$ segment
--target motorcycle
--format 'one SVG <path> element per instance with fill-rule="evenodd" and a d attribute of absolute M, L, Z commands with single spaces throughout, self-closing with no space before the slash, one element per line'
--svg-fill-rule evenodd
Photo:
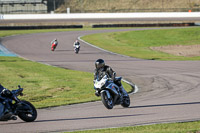
<path fill-rule="evenodd" d="M 77 55 L 80 49 L 80 45 L 75 45 L 75 46 L 74 50 Z"/>
<path fill-rule="evenodd" d="M 12 94 L 11 98 L 7 98 L 8 101 L 11 107 L 11 112 L 7 113 L 5 113 L 5 106 L 4 104 L 0 102 L 0 121 L 17 120 L 17 119 L 16 115 L 17 116 L 21 119 L 26 122 L 33 122 L 37 117 L 37 112 L 35 108 L 30 102 L 23 100 L 18 99 L 18 95 L 23 96 L 22 90 L 23 92 L 23 90 L 24 89 L 19 86 L 18 85 L 19 89 L 15 90 L 12 90 L 11 92 Z"/>
<path fill-rule="evenodd" d="M 58 44 L 53 43 L 51 47 L 51 50 L 54 51 L 56 49 L 57 45 Z"/>
<path fill-rule="evenodd" d="M 120 86 L 118 86 L 114 83 L 112 79 L 108 78 L 108 76 L 106 75 L 101 79 L 96 79 L 94 82 L 94 87 L 98 90 L 96 91 L 100 92 L 102 102 L 107 109 L 112 109 L 114 105 L 117 105 L 121 104 L 121 106 L 125 107 L 129 107 L 130 105 L 130 99 L 129 95 L 125 96 L 123 96 L 123 95 L 119 87 Z M 120 81 L 122 78 L 120 77 L 116 77 L 116 80 Z"/>

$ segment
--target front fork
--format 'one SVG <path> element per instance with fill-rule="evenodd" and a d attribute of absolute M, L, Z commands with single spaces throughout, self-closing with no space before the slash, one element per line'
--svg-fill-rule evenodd
<path fill-rule="evenodd" d="M 116 87 L 117 86 L 112 86 L 111 88 L 106 88 L 109 90 L 105 90 L 106 94 L 109 100 L 110 97 L 111 99 L 111 94 L 110 93 L 114 94 L 113 95 L 113 102 L 114 104 L 118 101 L 117 100 L 121 95 L 119 91 L 120 90 L 115 90 L 120 88 L 116 88 Z M 116 89 L 111 89 L 113 87 L 115 87 L 115 88 Z"/>

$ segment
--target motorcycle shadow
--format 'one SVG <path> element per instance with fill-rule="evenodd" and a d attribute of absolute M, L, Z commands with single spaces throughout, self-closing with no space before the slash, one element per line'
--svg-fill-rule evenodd
<path fill-rule="evenodd" d="M 181 103 L 167 104 L 163 104 L 153 105 L 149 105 L 135 106 L 131 106 L 128 108 L 146 108 L 159 107 L 173 106 L 178 106 L 187 105 L 200 104 L 200 102 L 191 102 L 187 103 Z"/>
<path fill-rule="evenodd" d="M 134 117 L 148 115 L 152 115 L 152 113 L 150 114 L 139 114 L 125 115 L 121 115 L 105 116 L 89 117 L 72 118 L 70 118 L 57 119 L 41 120 L 37 120 L 33 122 L 30 123 L 39 123 L 52 122 L 68 121 L 81 120 L 87 120 L 98 119 L 102 119 L 117 118 L 121 118 L 130 117 Z M 26 122 L 13 122 L 11 123 L 1 123 L 1 125 L 11 125 L 20 124 L 24 123 L 22 124 L 28 123 Z M 28 122 L 29 123 L 31 122 Z"/>

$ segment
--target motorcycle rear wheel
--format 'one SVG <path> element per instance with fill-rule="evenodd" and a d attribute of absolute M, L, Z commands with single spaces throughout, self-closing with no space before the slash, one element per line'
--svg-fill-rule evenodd
<path fill-rule="evenodd" d="M 110 99 L 109 100 L 106 94 L 106 92 L 102 92 L 101 95 L 102 102 L 107 109 L 112 109 L 113 107 L 113 100 L 112 95 Z"/>
<path fill-rule="evenodd" d="M 19 118 L 26 122 L 33 122 L 37 117 L 37 112 L 35 108 L 30 102 L 23 100 L 22 103 L 30 107 L 31 109 L 31 113 L 29 112 L 21 112 L 18 114 Z"/>

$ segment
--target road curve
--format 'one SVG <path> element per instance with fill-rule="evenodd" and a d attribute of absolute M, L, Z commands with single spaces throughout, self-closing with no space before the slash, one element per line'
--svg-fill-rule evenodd
<path fill-rule="evenodd" d="M 38 110 L 38 118 L 35 122 L 27 123 L 20 120 L 5 122 L 0 122 L 0 133 L 14 133 L 18 132 L 22 133 L 31 132 L 55 132 L 81 130 L 90 129 L 114 127 L 130 126 L 150 124 L 186 121 L 196 120 L 200 120 L 200 96 L 199 98 L 200 90 L 200 61 L 165 61 L 145 60 L 128 57 L 109 53 L 90 46 L 82 42 L 81 43 L 81 50 L 79 54 L 75 55 L 72 48 L 72 44 L 79 36 L 96 33 L 132 30 L 146 30 L 137 28 L 137 29 L 100 30 L 90 31 L 72 31 L 66 32 L 44 33 L 14 36 L 2 38 L 2 44 L 9 49 L 22 57 L 35 61 L 60 67 L 89 72 L 93 72 L 94 66 L 94 61 L 99 58 L 105 59 L 106 63 L 113 67 L 117 74 L 122 76 L 126 79 L 135 83 L 139 86 L 140 90 L 139 92 L 131 96 L 131 103 L 130 108 L 123 108 L 120 106 L 116 106 L 111 110 L 107 110 L 99 100 L 99 102 L 95 102 L 58 107 Z M 58 38 L 59 44 L 55 52 L 50 51 L 50 41 L 55 38 Z"/>

